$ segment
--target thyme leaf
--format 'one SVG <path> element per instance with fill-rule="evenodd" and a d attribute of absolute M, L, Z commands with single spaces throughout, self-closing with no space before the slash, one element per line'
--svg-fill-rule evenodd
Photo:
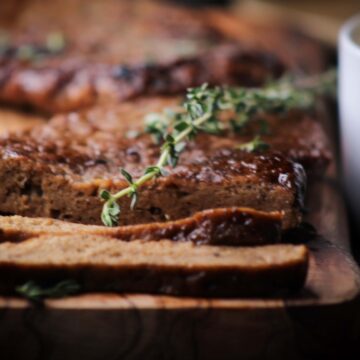
<path fill-rule="evenodd" d="M 121 173 L 129 184 L 130 185 L 134 184 L 132 176 L 123 168 L 121 168 L 120 171 Z"/>
<path fill-rule="evenodd" d="M 132 175 L 125 170 L 126 169 L 121 168 L 120 171 L 128 183 L 131 190 L 129 193 L 129 197 L 131 198 L 130 207 L 132 211 L 135 207 L 138 200 L 137 185 L 133 180 L 133 179 Z"/>
<path fill-rule="evenodd" d="M 121 211 L 120 207 L 117 203 L 115 198 L 108 192 L 104 190 L 101 192 L 101 196 L 105 201 L 103 208 L 102 214 L 101 215 L 101 219 L 104 225 L 109 226 L 114 226 L 118 224 L 118 219 Z M 106 196 L 109 196 L 107 200 Z M 110 195 L 105 195 L 106 193 Z"/>

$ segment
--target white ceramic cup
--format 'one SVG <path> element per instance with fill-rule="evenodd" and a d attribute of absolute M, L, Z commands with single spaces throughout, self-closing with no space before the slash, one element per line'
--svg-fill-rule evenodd
<path fill-rule="evenodd" d="M 339 39 L 339 88 L 338 92 L 340 112 L 341 146 L 342 152 L 343 172 L 342 176 L 349 205 L 360 229 L 360 13 L 345 23 L 340 32 Z"/>

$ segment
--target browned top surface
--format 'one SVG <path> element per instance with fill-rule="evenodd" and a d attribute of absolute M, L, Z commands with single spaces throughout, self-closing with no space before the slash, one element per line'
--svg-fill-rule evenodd
<path fill-rule="evenodd" d="M 124 167 L 136 177 L 141 175 L 145 168 L 156 163 L 159 155 L 159 145 L 155 144 L 150 136 L 144 135 L 136 139 L 129 139 L 125 135 L 129 129 L 143 128 L 143 118 L 145 114 L 177 103 L 178 100 L 156 98 L 140 100 L 136 102 L 109 106 L 105 108 L 96 108 L 92 111 L 55 117 L 48 125 L 40 126 L 26 132 L 3 137 L 1 141 L 1 157 L 5 160 L 32 162 L 34 167 L 53 174 L 65 174 L 74 181 L 93 181 L 97 179 L 110 179 L 118 182 L 121 178 L 118 167 Z M 234 149 L 236 145 L 253 138 L 252 131 L 244 135 L 227 134 L 220 136 L 201 134 L 197 137 L 196 142 L 190 142 L 180 158 L 179 165 L 171 171 L 171 177 L 188 180 L 217 183 L 225 182 L 235 176 L 242 176 L 248 182 L 270 182 L 291 188 L 301 175 L 301 169 L 285 158 L 290 153 L 294 159 L 315 166 L 326 163 L 326 146 L 320 126 L 313 120 L 306 116 L 293 113 L 287 119 L 269 118 L 271 134 L 263 138 L 271 144 L 270 151 L 256 154 Z"/>

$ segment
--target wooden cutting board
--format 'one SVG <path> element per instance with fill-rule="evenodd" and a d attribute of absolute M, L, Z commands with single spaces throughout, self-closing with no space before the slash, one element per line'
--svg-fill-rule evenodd
<path fill-rule="evenodd" d="M 360 354 L 359 338 L 360 334 L 360 302 L 357 296 L 360 290 L 360 277 L 358 268 L 351 256 L 345 208 L 337 177 L 339 167 L 334 163 L 325 177 L 314 182 L 309 189 L 307 205 L 309 210 L 308 221 L 317 228 L 322 237 L 308 242 L 311 253 L 309 273 L 304 290 L 292 298 L 215 300 L 145 295 L 89 294 L 57 300 L 49 300 L 41 307 L 32 305 L 23 300 L 12 298 L 0 298 L 0 359 L 147 359 L 307 359 L 311 358 L 344 359 L 358 358 Z M 28 127 L 43 121 L 41 117 L 20 114 L 3 108 L 0 112 L 0 132 Z M 335 152 L 336 143 L 333 119 L 328 117 L 326 125 Z"/>

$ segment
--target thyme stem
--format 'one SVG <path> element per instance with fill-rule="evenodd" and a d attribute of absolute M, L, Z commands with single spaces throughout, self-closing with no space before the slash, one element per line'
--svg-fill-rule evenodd
<path fill-rule="evenodd" d="M 147 173 L 142 176 L 136 181 L 134 183 L 138 188 L 148 181 L 160 174 L 160 169 L 166 165 L 167 163 L 170 150 L 166 148 L 162 150 L 161 155 L 153 170 Z M 187 128 L 175 137 L 173 141 L 174 145 L 178 144 L 188 136 L 192 130 L 191 128 Z M 132 190 L 128 187 L 112 195 L 111 203 L 125 196 L 130 194 Z M 200 118 L 194 121 L 194 126 L 199 126 L 208 120 L 211 114 L 207 113 Z"/>

